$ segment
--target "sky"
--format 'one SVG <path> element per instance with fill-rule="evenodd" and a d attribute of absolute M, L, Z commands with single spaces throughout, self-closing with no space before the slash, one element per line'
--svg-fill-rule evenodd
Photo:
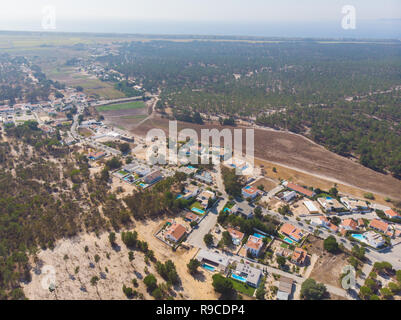
<path fill-rule="evenodd" d="M 47 6 L 53 6 L 56 11 L 56 31 L 109 32 L 134 33 L 171 33 L 228 34 L 285 36 L 301 32 L 306 36 L 321 35 L 340 32 L 343 15 L 341 10 L 344 5 L 352 5 L 356 9 L 357 29 L 348 34 L 374 34 L 380 32 L 382 36 L 401 37 L 401 0 L 111 0 L 0 0 L 0 30 L 40 30 L 43 17 L 43 9 Z"/>

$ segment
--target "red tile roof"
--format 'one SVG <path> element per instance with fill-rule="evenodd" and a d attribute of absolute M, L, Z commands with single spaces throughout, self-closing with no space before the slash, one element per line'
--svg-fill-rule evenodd
<path fill-rule="evenodd" d="M 389 224 L 383 221 L 377 219 L 373 219 L 370 223 L 370 227 L 374 228 L 383 232 L 386 232 L 388 230 Z"/>
<path fill-rule="evenodd" d="M 280 232 L 292 237 L 297 240 L 300 240 L 302 236 L 302 231 L 299 229 L 288 223 L 286 223 L 280 228 Z"/>
<path fill-rule="evenodd" d="M 244 233 L 241 232 L 237 230 L 232 228 L 228 228 L 228 231 L 232 237 L 237 239 L 242 240 L 244 236 Z"/>
<path fill-rule="evenodd" d="M 313 191 L 306 189 L 300 186 L 290 182 L 287 185 L 288 188 L 295 191 L 305 195 L 309 197 L 313 197 L 314 193 Z"/>
<path fill-rule="evenodd" d="M 398 213 L 391 209 L 384 211 L 384 213 L 392 218 L 396 217 L 400 217 L 400 215 Z"/>
<path fill-rule="evenodd" d="M 186 228 L 180 224 L 175 224 L 171 226 L 168 231 L 167 234 L 171 236 L 177 241 L 178 241 L 184 236 L 186 232 Z"/>

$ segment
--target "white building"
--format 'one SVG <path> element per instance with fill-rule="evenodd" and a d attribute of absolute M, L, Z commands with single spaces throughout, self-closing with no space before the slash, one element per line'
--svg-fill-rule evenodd
<path fill-rule="evenodd" d="M 363 234 L 363 236 L 366 240 L 366 243 L 373 247 L 377 248 L 383 246 L 385 243 L 385 241 L 381 235 L 377 233 L 372 231 L 368 231 Z"/>
<path fill-rule="evenodd" d="M 317 208 L 313 202 L 308 200 L 309 201 L 304 201 L 303 203 L 311 215 L 312 214 L 319 213 L 319 209 Z"/>
<path fill-rule="evenodd" d="M 286 202 L 289 202 L 295 198 L 296 198 L 297 194 L 295 191 L 287 191 L 283 193 L 282 200 Z"/>

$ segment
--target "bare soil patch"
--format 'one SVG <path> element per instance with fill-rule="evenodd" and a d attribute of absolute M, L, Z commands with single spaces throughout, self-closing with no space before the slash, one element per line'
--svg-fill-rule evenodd
<path fill-rule="evenodd" d="M 341 288 L 339 280 L 342 273 L 343 267 L 348 264 L 347 259 L 348 259 L 348 255 L 344 253 L 340 253 L 335 255 L 328 252 L 323 248 L 323 240 L 320 239 L 311 235 L 308 238 L 307 249 L 308 253 L 317 255 L 319 257 L 315 264 L 310 276 L 312 278 L 319 282 L 328 284 Z"/>

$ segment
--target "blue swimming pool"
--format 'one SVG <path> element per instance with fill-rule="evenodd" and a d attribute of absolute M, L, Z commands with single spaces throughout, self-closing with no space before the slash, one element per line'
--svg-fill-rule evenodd
<path fill-rule="evenodd" d="M 234 278 L 236 280 L 241 281 L 239 282 L 244 282 L 245 284 L 246 280 L 246 279 L 233 273 L 232 272 L 231 277 Z"/>
<path fill-rule="evenodd" d="M 353 234 L 350 236 L 359 241 L 365 242 L 363 241 L 365 241 L 365 237 L 361 234 Z"/>
<path fill-rule="evenodd" d="M 188 165 L 190 166 L 186 166 L 190 169 L 197 169 L 195 167 Z"/>
<path fill-rule="evenodd" d="M 139 187 L 140 186 L 143 188 L 145 188 L 147 185 L 143 183 L 139 183 Z"/>
<path fill-rule="evenodd" d="M 287 237 L 285 237 L 284 240 L 286 242 L 289 244 L 293 244 L 295 242 L 293 240 Z"/>
<path fill-rule="evenodd" d="M 224 207 L 224 212 L 228 212 L 226 211 L 231 212 L 231 209 L 226 207 L 225 209 Z"/>
<path fill-rule="evenodd" d="M 176 198 L 177 199 L 179 199 L 183 197 L 180 193 Z"/>
<path fill-rule="evenodd" d="M 215 269 L 215 268 L 209 265 L 205 264 L 203 264 L 202 267 L 207 270 L 212 271 L 216 270 Z"/>
<path fill-rule="evenodd" d="M 192 211 L 199 214 L 203 214 L 206 212 L 202 210 L 195 207 L 194 207 L 190 209 L 192 210 Z"/>
<path fill-rule="evenodd" d="M 265 238 L 265 236 L 258 233 L 254 233 L 253 236 L 261 239 Z"/>

